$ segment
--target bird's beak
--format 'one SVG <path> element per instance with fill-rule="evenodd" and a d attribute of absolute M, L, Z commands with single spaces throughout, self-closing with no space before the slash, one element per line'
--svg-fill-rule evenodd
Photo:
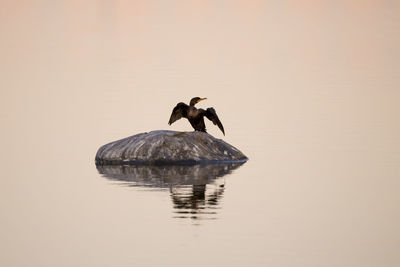
<path fill-rule="evenodd" d="M 206 100 L 208 98 L 201 98 L 197 101 L 199 102 L 203 100 Z"/>

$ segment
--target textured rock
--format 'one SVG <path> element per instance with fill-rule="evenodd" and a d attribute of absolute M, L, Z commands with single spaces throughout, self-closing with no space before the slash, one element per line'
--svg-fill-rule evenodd
<path fill-rule="evenodd" d="M 237 149 L 229 144 L 206 133 L 202 132 L 181 132 L 161 130 L 139 134 L 116 141 L 110 143 L 100 147 L 96 155 L 96 165 L 124 164 L 195 164 L 202 163 L 243 162 L 247 161 L 247 157 Z"/>

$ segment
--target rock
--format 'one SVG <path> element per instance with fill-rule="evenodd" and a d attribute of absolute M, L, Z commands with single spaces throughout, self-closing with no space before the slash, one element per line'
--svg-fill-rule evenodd
<path fill-rule="evenodd" d="M 237 163 L 249 160 L 244 154 L 234 147 L 220 139 L 217 139 L 207 133 L 195 131 L 193 132 L 181 132 L 162 130 L 147 133 L 143 133 L 112 142 L 101 147 L 97 152 L 95 160 L 97 165 L 110 165 L 143 164 L 155 165 L 164 164 L 189 164 L 212 163 Z"/>

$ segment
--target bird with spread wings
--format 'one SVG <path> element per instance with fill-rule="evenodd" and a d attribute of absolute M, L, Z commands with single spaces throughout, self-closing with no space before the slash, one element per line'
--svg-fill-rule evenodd
<path fill-rule="evenodd" d="M 204 121 L 204 117 L 208 117 L 207 118 L 214 123 L 213 124 L 218 126 L 225 136 L 224 128 L 221 122 L 218 117 L 214 108 L 207 108 L 206 110 L 202 109 L 198 109 L 194 106 L 199 102 L 206 99 L 206 98 L 195 97 L 191 99 L 189 106 L 182 102 L 178 103 L 174 108 L 170 117 L 169 121 L 169 125 L 182 118 L 187 118 L 194 129 L 198 131 L 206 132 L 205 122 Z"/>

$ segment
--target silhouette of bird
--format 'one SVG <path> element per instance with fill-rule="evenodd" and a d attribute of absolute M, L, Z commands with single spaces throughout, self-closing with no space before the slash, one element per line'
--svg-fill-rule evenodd
<path fill-rule="evenodd" d="M 178 103 L 174 108 L 170 117 L 168 125 L 170 125 L 183 117 L 188 119 L 193 128 L 197 131 L 207 132 L 204 121 L 204 117 L 206 117 L 213 122 L 213 124 L 218 126 L 225 136 L 224 128 L 216 113 L 214 108 L 208 108 L 205 110 L 200 108 L 198 109 L 194 106 L 199 102 L 208 98 L 193 97 L 188 105 L 182 102 Z"/>

